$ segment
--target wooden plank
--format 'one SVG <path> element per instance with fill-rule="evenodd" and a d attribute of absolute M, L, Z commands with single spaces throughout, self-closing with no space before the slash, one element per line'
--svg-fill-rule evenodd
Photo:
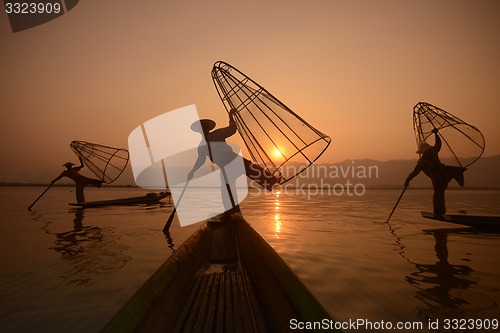
<path fill-rule="evenodd" d="M 204 332 L 211 332 L 213 331 L 216 313 L 216 307 L 218 295 L 218 290 L 220 286 L 220 276 L 224 274 L 219 272 L 210 273 L 213 277 L 213 283 L 210 290 L 210 293 L 207 305 L 207 309 L 206 316 L 204 320 Z"/>
<path fill-rule="evenodd" d="M 425 218 L 452 223 L 464 225 L 472 227 L 488 229 L 492 229 L 496 228 L 500 229 L 500 216 L 475 215 L 459 214 L 446 214 L 440 217 L 436 217 L 432 212 L 428 212 L 422 211 L 421 214 Z"/>
<path fill-rule="evenodd" d="M 268 332 L 267 326 L 264 315 L 263 316 L 262 310 L 257 301 L 255 293 L 248 275 L 244 271 L 243 278 L 245 284 L 245 288 L 248 297 L 247 300 L 250 310 L 252 316 L 253 326 L 254 332 L 264 333 Z"/>
<path fill-rule="evenodd" d="M 209 299 L 211 295 L 211 291 L 214 284 L 215 274 L 203 274 L 203 279 L 208 280 L 204 288 L 200 290 L 197 300 L 199 303 L 199 310 L 197 313 L 196 319 L 193 328 L 192 333 L 199 333 L 203 332 L 204 325 L 207 318 Z"/>
<path fill-rule="evenodd" d="M 197 278 L 199 279 L 196 279 L 193 287 L 186 302 L 185 302 L 181 312 L 177 319 L 176 323 L 173 329 L 172 328 L 172 332 L 181 332 L 185 321 L 189 314 L 191 309 L 191 307 L 194 302 L 195 297 L 197 297 L 198 291 L 200 289 L 202 278 Z"/>
<path fill-rule="evenodd" d="M 243 314 L 240 300 L 238 291 L 237 278 L 237 271 L 230 271 L 231 283 L 231 293 L 233 305 L 234 327 L 234 332 L 243 332 Z"/>
<path fill-rule="evenodd" d="M 88 207 L 98 207 L 102 206 L 123 205 L 146 204 L 151 204 L 159 202 L 162 199 L 170 195 L 170 192 L 162 192 L 160 193 L 153 193 L 142 196 L 115 199 L 98 201 L 94 201 L 79 203 L 69 203 L 69 205 L 74 206 L 85 208 Z"/>
<path fill-rule="evenodd" d="M 224 296 L 225 310 L 224 315 L 225 321 L 224 319 L 225 325 L 225 332 L 233 332 L 234 330 L 234 315 L 232 299 L 231 290 L 231 279 L 229 275 L 227 275 L 226 278 L 226 282 L 224 292 Z"/>
<path fill-rule="evenodd" d="M 227 305 L 225 301 L 226 276 L 226 274 L 220 274 L 219 288 L 217 292 L 217 299 L 218 303 L 217 308 L 217 317 L 216 321 L 215 330 L 217 332 L 223 332 L 224 329 L 225 309 Z"/>
<path fill-rule="evenodd" d="M 191 332 L 195 329 L 196 321 L 198 316 L 198 312 L 200 311 L 202 297 L 201 299 L 200 294 L 204 292 L 202 291 L 205 290 L 208 283 L 207 275 L 202 274 L 199 278 L 201 279 L 201 284 L 199 289 L 196 293 L 192 303 L 190 309 L 187 319 L 186 319 L 182 328 L 182 332 L 187 332 L 185 333 Z"/>
<path fill-rule="evenodd" d="M 254 326 L 253 312 L 248 295 L 248 291 L 246 287 L 243 275 L 244 275 L 244 272 L 240 270 L 236 276 L 237 280 L 239 301 L 242 306 L 243 320 L 243 332 L 250 333 L 254 332 Z"/>

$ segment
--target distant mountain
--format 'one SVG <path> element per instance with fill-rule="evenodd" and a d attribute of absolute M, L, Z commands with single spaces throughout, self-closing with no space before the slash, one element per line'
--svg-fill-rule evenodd
<path fill-rule="evenodd" d="M 295 179 L 290 181 L 293 185 L 302 186 L 306 184 L 315 184 L 315 186 L 333 186 L 336 184 L 344 185 L 348 182 L 353 186 L 356 184 L 362 184 L 366 187 L 401 187 L 404 183 L 407 176 L 414 168 L 418 159 L 410 160 L 395 160 L 381 161 L 365 159 L 359 159 L 357 160 L 347 160 L 333 164 L 326 164 L 314 165 L 307 169 Z M 500 155 L 484 157 L 469 167 L 465 174 L 465 188 L 500 188 Z M 431 187 L 432 185 L 428 177 L 423 172 L 411 181 L 411 187 Z M 459 187 L 455 180 L 450 183 L 450 188 Z M 442 160 L 444 164 L 448 161 Z"/>
<path fill-rule="evenodd" d="M 311 183 L 315 186 L 333 186 L 337 184 L 345 186 L 348 182 L 353 186 L 359 183 L 367 187 L 384 188 L 382 187 L 401 188 L 407 176 L 415 167 L 418 159 L 406 160 L 395 160 L 381 161 L 365 159 L 354 159 L 332 164 L 316 164 L 307 169 L 285 185 L 290 186 L 306 186 Z M 500 188 L 500 155 L 484 157 L 469 167 L 465 174 L 465 188 Z M 48 184 L 60 170 L 56 173 L 52 170 L 39 170 L 27 169 L 18 171 L 13 175 L 4 175 L 0 180 L 3 184 L 20 183 L 29 183 Z M 129 165 L 120 177 L 113 185 L 136 185 Z M 411 187 L 431 187 L 431 181 L 422 173 L 411 182 Z M 293 164 L 288 171 L 295 173 L 301 166 Z M 71 180 L 64 178 L 57 182 L 71 184 Z M 450 184 L 450 188 L 459 187 L 453 180 Z M 93 176 L 89 170 L 84 169 L 84 175 Z M 445 165 L 447 160 L 442 160 Z"/>

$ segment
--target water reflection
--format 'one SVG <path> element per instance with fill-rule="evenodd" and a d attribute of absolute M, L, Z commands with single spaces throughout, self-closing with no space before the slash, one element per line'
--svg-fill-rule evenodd
<path fill-rule="evenodd" d="M 428 264 L 418 263 L 408 257 L 404 243 L 404 238 L 398 236 L 396 228 L 388 223 L 389 231 L 396 240 L 398 254 L 416 269 L 413 273 L 405 276 L 405 281 L 417 289 L 415 297 L 425 305 L 417 307 L 416 314 L 425 321 L 432 319 L 458 318 L 479 317 L 483 314 L 487 316 L 489 310 L 497 311 L 498 306 L 496 302 L 478 290 L 480 280 L 468 264 L 454 264 L 449 261 L 450 254 L 448 247 L 448 240 L 450 235 L 464 236 L 477 233 L 476 229 L 468 227 L 435 229 L 422 231 L 424 235 L 431 235 L 434 240 L 434 250 L 436 262 Z M 467 262 L 472 262 L 468 258 Z"/>
<path fill-rule="evenodd" d="M 434 264 L 423 264 L 413 263 L 417 271 L 406 277 L 406 281 L 418 289 L 415 297 L 423 302 L 425 306 L 417 308 L 417 314 L 425 320 L 441 318 L 467 318 L 469 313 L 474 312 L 474 317 L 478 316 L 483 311 L 497 308 L 496 302 L 473 287 L 481 280 L 473 275 L 474 271 L 470 266 L 462 264 L 453 264 L 449 262 L 448 237 L 454 234 L 462 234 L 474 229 L 463 228 L 458 229 L 445 229 L 425 230 L 424 234 L 433 236 L 435 243 L 434 249 L 437 260 Z"/>
<path fill-rule="evenodd" d="M 473 271 L 473 269 L 466 265 L 457 265 L 451 264 L 448 260 L 448 248 L 447 244 L 448 236 L 448 231 L 444 230 L 431 230 L 424 233 L 431 234 L 435 240 L 435 252 L 437 259 L 436 263 L 432 264 L 422 264 L 414 263 L 415 267 L 417 271 L 406 277 L 406 281 L 408 282 L 419 290 L 416 297 L 425 303 L 431 305 L 437 305 L 454 308 L 464 304 L 468 304 L 467 300 L 463 299 L 459 296 L 451 293 L 454 289 L 459 289 L 463 290 L 468 289 L 479 281 L 470 276 Z"/>
<path fill-rule="evenodd" d="M 280 210 L 279 212 L 280 206 L 280 196 L 281 192 L 279 191 L 277 191 L 275 195 L 276 195 L 275 204 L 275 211 L 274 218 L 275 224 L 274 222 L 275 230 L 275 236 L 276 238 L 280 238 L 281 229 L 282 223 L 281 225 L 280 214 Z"/>
<path fill-rule="evenodd" d="M 84 209 L 74 209 L 73 229 L 65 232 L 60 232 L 54 233 L 49 230 L 50 223 L 47 223 L 44 228 L 46 233 L 54 235 L 56 238 L 54 242 L 55 246 L 48 248 L 59 253 L 62 260 L 70 264 L 69 267 L 61 276 L 67 285 L 82 286 L 87 286 L 97 282 L 95 277 L 100 275 L 113 273 L 124 267 L 127 262 L 132 258 L 124 253 L 130 247 L 116 243 L 116 237 L 112 228 L 101 228 L 93 226 L 84 226 L 83 222 L 85 211 Z"/>
<path fill-rule="evenodd" d="M 173 243 L 173 239 L 171 235 L 170 231 L 166 230 L 163 230 L 163 232 L 167 241 L 168 247 L 169 248 L 171 249 L 171 253 L 174 253 L 175 251 L 175 247 L 174 249 L 175 244 Z"/>

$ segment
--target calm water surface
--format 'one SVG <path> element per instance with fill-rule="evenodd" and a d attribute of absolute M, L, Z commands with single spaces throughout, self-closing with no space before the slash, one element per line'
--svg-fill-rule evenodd
<path fill-rule="evenodd" d="M 500 319 L 500 234 L 479 232 L 473 229 L 421 218 L 419 211 L 430 209 L 432 192 L 428 190 L 408 190 L 388 225 L 385 221 L 399 195 L 400 190 L 367 190 L 363 196 L 341 196 L 325 193 L 308 197 L 302 193 L 262 194 L 252 191 L 242 205 L 243 214 L 250 223 L 281 255 L 337 320 L 342 321 L 364 319 L 374 322 L 423 322 L 425 331 L 429 319 L 474 318 Z M 0 187 L 0 256 L 2 267 L 0 274 L 0 326 L 4 332 L 98 332 L 110 318 L 134 293 L 172 252 L 201 225 L 182 228 L 175 221 L 168 238 L 160 231 L 173 207 L 166 199 L 163 205 L 96 208 L 83 210 L 70 208 L 66 203 L 75 201 L 73 188 L 52 188 L 29 212 L 27 208 L 45 188 Z M 500 214 L 500 190 L 455 190 L 447 192 L 448 212 L 453 213 L 464 209 L 470 214 Z M 86 191 L 87 201 L 142 195 L 145 190 L 116 188 L 90 188 Z M 200 191 L 200 204 L 215 192 Z"/>

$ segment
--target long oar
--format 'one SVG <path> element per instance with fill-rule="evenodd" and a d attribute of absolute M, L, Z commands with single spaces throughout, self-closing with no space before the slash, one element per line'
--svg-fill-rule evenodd
<path fill-rule="evenodd" d="M 165 225 L 163 229 L 163 232 L 168 232 L 174 218 L 176 211 L 176 209 L 180 203 L 189 182 L 189 179 L 185 184 L 183 189 L 176 203 L 174 208 Z"/>
<path fill-rule="evenodd" d="M 50 184 L 42 193 L 28 208 L 28 210 L 32 210 L 31 209 L 40 198 L 51 188 L 56 181 L 57 180 L 53 180 Z"/>
<path fill-rule="evenodd" d="M 386 222 L 387 223 L 388 223 L 400 201 L 407 188 L 407 186 L 405 186 L 398 199 L 389 216 Z"/>

